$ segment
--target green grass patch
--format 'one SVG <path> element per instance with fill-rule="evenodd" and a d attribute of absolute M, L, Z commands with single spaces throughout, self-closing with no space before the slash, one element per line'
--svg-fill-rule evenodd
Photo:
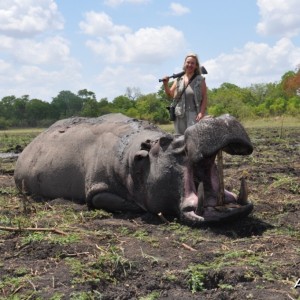
<path fill-rule="evenodd" d="M 13 174 L 15 167 L 15 161 L 10 161 L 12 160 L 0 158 L 0 174 Z"/>
<path fill-rule="evenodd" d="M 102 280 L 117 283 L 119 277 L 126 276 L 127 270 L 131 270 L 131 262 L 127 259 L 119 248 L 115 246 L 110 246 L 107 248 L 102 248 L 98 247 L 99 252 L 97 257 L 85 262 L 82 260 L 75 258 L 66 258 L 65 260 L 66 264 L 70 267 L 71 272 L 73 276 L 73 283 L 85 283 L 87 282 L 96 284 Z"/>
<path fill-rule="evenodd" d="M 268 128 L 275 127 L 279 128 L 292 127 L 300 127 L 300 118 L 298 117 L 285 116 L 281 117 L 276 117 L 264 118 L 248 120 L 242 120 L 241 123 L 247 128 Z M 158 126 L 163 130 L 167 132 L 174 133 L 174 127 L 173 123 L 168 123 L 170 124 L 162 124 Z"/>
<path fill-rule="evenodd" d="M 45 241 L 52 243 L 63 245 L 76 243 L 80 241 L 81 239 L 80 235 L 76 233 L 69 233 L 69 234 L 65 236 L 63 235 L 59 235 L 51 233 L 33 232 L 29 232 L 26 236 L 22 237 L 21 241 L 22 245 L 31 244 L 29 243 Z"/>
<path fill-rule="evenodd" d="M 175 131 L 174 132 L 174 127 L 173 123 L 169 123 L 171 124 L 164 124 L 158 125 L 161 129 L 165 131 L 170 133 L 174 133 Z"/>
<path fill-rule="evenodd" d="M 141 298 L 138 299 L 140 300 L 154 300 L 159 299 L 160 295 L 160 292 L 158 291 L 154 291 L 149 294 L 149 295 L 141 297 Z"/>
<path fill-rule="evenodd" d="M 300 194 L 300 188 L 299 179 L 295 177 L 292 177 L 288 175 L 282 174 L 275 174 L 277 173 L 273 174 L 274 182 L 268 187 L 269 191 L 270 189 L 274 189 L 281 188 L 286 190 L 294 194 Z"/>
<path fill-rule="evenodd" d="M 2 293 L 6 294 L 6 297 L 1 299 L 15 300 L 28 299 L 33 299 L 36 292 L 33 288 L 31 281 L 34 277 L 23 270 L 23 272 L 14 272 L 14 276 L 7 276 L 5 275 L 1 278 L 0 283 L 0 289 Z M 17 294 L 20 288 L 20 286 L 23 290 L 24 288 L 29 289 L 24 292 L 23 293 L 21 298 Z"/>
<path fill-rule="evenodd" d="M 30 128 L 26 129 L 22 129 L 2 130 L 0 132 L 0 152 L 9 152 L 13 151 L 16 147 L 16 146 L 20 146 L 23 148 L 29 144 L 37 135 L 43 131 L 43 129 L 35 129 Z"/>
<path fill-rule="evenodd" d="M 9 196 L 14 197 L 12 196 L 17 196 L 19 192 L 15 187 L 0 187 L 0 195 Z"/>
<path fill-rule="evenodd" d="M 134 232 L 131 235 L 139 240 L 150 243 L 153 247 L 159 247 L 159 241 L 151 235 L 145 230 L 138 230 Z"/>
<path fill-rule="evenodd" d="M 98 219 L 103 219 L 110 218 L 112 217 L 112 213 L 108 212 L 104 210 L 98 209 L 100 210 L 96 209 L 98 210 L 91 210 L 85 211 L 81 213 L 82 218 L 87 221 L 89 220 Z"/>
<path fill-rule="evenodd" d="M 280 127 L 278 128 L 285 127 L 299 127 L 300 125 L 300 118 L 298 117 L 284 116 L 280 117 L 276 117 L 264 118 L 248 120 L 242 120 L 241 122 L 245 127 L 250 128 L 263 128 Z"/>
<path fill-rule="evenodd" d="M 225 268 L 235 268 L 243 267 L 243 270 L 248 270 L 242 275 L 250 281 L 252 281 L 259 277 L 264 280 L 272 282 L 280 280 L 284 280 L 279 273 L 280 266 L 280 262 L 271 262 L 266 260 L 263 253 L 255 253 L 254 251 L 244 250 L 236 250 L 232 251 L 220 252 L 212 262 L 207 262 L 200 264 L 190 265 L 185 272 L 188 277 L 188 285 L 192 293 L 204 291 L 206 282 L 210 280 L 209 272 L 216 272 L 216 274 L 210 276 L 218 277 L 218 272 Z M 223 281 L 223 277 L 221 275 L 218 281 L 217 278 L 215 284 L 222 289 L 232 289 L 231 284 Z M 257 270 L 254 272 L 251 270 Z"/>

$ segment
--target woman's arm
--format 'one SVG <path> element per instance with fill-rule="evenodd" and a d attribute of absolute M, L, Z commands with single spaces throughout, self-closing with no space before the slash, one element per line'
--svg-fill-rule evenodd
<path fill-rule="evenodd" d="M 208 101 L 207 98 L 207 88 L 205 80 L 206 79 L 202 80 L 201 88 L 202 90 L 202 100 L 201 104 L 200 111 L 196 118 L 196 121 L 200 121 L 205 115 L 206 110 Z"/>
<path fill-rule="evenodd" d="M 171 89 L 168 84 L 169 80 L 169 77 L 165 77 L 163 80 L 164 87 L 165 93 L 166 93 L 168 97 L 173 98 L 174 98 L 176 87 L 176 79 L 173 83 L 171 87 Z"/>

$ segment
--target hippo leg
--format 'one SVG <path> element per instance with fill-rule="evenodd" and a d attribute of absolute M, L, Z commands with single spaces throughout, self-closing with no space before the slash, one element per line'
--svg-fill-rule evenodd
<path fill-rule="evenodd" d="M 101 193 L 95 194 L 91 199 L 90 201 L 91 207 L 98 209 L 102 209 L 110 211 L 126 211 L 139 212 L 143 210 L 137 205 L 134 202 L 130 202 L 121 197 L 118 196 L 118 195 L 107 192 L 103 192 Z"/>

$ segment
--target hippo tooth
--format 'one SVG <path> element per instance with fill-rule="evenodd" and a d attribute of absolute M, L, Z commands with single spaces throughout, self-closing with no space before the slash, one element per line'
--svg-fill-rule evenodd
<path fill-rule="evenodd" d="M 224 203 L 224 184 L 223 167 L 223 161 L 222 150 L 220 150 L 217 155 L 218 164 L 218 168 L 219 184 L 219 189 L 218 202 L 218 206 L 222 206 Z"/>
<path fill-rule="evenodd" d="M 248 187 L 247 182 L 245 177 L 242 177 L 241 180 L 241 185 L 240 190 L 237 201 L 239 204 L 244 205 L 248 204 Z"/>
<path fill-rule="evenodd" d="M 204 191 L 203 182 L 200 182 L 199 186 L 198 187 L 198 205 L 196 210 L 196 214 L 198 215 L 202 215 L 204 211 Z"/>

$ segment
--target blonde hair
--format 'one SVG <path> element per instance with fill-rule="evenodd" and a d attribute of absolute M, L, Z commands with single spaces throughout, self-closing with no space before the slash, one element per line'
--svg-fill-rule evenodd
<path fill-rule="evenodd" d="M 185 63 L 187 59 L 187 58 L 191 57 L 195 59 L 196 61 L 196 68 L 195 73 L 198 75 L 202 74 L 201 73 L 201 68 L 199 60 L 197 54 L 191 53 L 187 55 L 184 60 L 183 70 L 185 71 Z"/>

